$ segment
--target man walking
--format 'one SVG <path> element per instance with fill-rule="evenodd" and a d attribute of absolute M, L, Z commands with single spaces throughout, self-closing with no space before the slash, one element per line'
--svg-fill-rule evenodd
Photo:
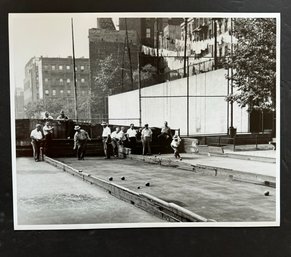
<path fill-rule="evenodd" d="M 87 144 L 87 140 L 91 140 L 88 133 L 85 130 L 81 129 L 81 127 L 77 125 L 77 126 L 74 127 L 75 132 L 76 130 L 74 137 L 74 148 L 72 149 L 76 150 L 77 148 L 77 156 L 78 160 L 84 160 L 84 158 L 86 151 Z"/>
<path fill-rule="evenodd" d="M 152 140 L 152 131 L 148 126 L 148 124 L 145 124 L 145 128 L 142 130 L 141 137 L 143 148 L 143 155 L 145 155 L 146 149 L 147 147 L 147 154 L 150 155 L 151 153 L 151 149 L 150 144 Z"/>
<path fill-rule="evenodd" d="M 42 126 L 40 124 L 36 124 L 36 128 L 35 129 L 31 131 L 30 137 L 32 141 L 31 142 L 33 150 L 33 155 L 36 162 L 40 161 L 40 149 L 42 145 L 42 142 L 44 138 L 42 130 Z"/>

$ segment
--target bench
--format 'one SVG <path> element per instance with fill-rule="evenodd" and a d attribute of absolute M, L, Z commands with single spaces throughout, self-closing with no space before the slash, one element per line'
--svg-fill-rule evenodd
<path fill-rule="evenodd" d="M 271 142 L 270 140 L 269 143 L 269 144 L 273 145 L 273 150 L 276 150 L 276 138 L 272 138 Z"/>

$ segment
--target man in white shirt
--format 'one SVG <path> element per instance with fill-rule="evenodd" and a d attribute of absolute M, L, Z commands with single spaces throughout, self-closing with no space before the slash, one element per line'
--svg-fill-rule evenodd
<path fill-rule="evenodd" d="M 129 143 L 129 147 L 132 149 L 134 149 L 136 146 L 136 138 L 137 132 L 134 128 L 134 124 L 130 124 L 130 128 L 127 130 L 126 134 L 128 138 Z"/>
<path fill-rule="evenodd" d="M 52 135 L 54 127 L 51 126 L 49 121 L 46 121 L 45 126 L 43 127 L 44 143 L 44 154 L 48 156 L 49 154 L 49 148 L 51 143 L 52 137 Z"/>
<path fill-rule="evenodd" d="M 42 130 L 42 126 L 40 124 L 36 124 L 36 128 L 35 129 L 31 131 L 30 137 L 32 141 L 31 142 L 33 150 L 33 155 L 36 162 L 40 161 L 40 149 L 42 145 L 42 142 L 44 138 Z"/>
<path fill-rule="evenodd" d="M 110 159 L 110 154 L 111 138 L 111 130 L 106 122 L 102 122 L 101 124 L 103 128 L 102 137 L 104 151 L 105 157 L 105 159 Z"/>
<path fill-rule="evenodd" d="M 149 155 L 151 154 L 151 150 L 150 143 L 152 140 L 152 134 L 153 134 L 151 129 L 148 126 L 148 124 L 145 124 L 145 128 L 142 130 L 141 135 L 142 142 L 143 148 L 143 155 L 145 155 L 146 149 L 147 147 L 147 154 Z"/>

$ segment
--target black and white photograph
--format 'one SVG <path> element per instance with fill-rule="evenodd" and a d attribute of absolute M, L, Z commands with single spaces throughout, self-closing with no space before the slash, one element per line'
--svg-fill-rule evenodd
<path fill-rule="evenodd" d="M 261 227 L 280 226 L 280 23 L 280 13 L 148 13 L 9 13 L 9 43 L 13 194 L 14 230 L 22 230 L 163 227 Z"/>

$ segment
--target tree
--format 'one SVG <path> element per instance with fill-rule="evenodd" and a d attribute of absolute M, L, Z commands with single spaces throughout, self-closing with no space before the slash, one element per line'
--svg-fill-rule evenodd
<path fill-rule="evenodd" d="M 234 93 L 228 96 L 227 100 L 237 102 L 242 107 L 247 107 L 248 111 L 257 110 L 275 110 L 276 102 L 276 20 L 267 18 L 259 18 L 255 19 L 238 19 L 234 20 L 234 34 L 238 41 L 235 47 L 232 58 L 228 59 L 228 66 L 233 68 L 233 75 L 228 78 L 233 80 Z"/>
<path fill-rule="evenodd" d="M 122 86 L 121 85 L 121 72 L 122 70 L 118 62 L 114 59 L 112 55 L 108 55 L 104 60 L 100 60 L 97 64 L 97 70 L 96 74 L 94 78 L 95 88 L 99 89 L 103 95 L 111 95 L 114 88 Z"/>

